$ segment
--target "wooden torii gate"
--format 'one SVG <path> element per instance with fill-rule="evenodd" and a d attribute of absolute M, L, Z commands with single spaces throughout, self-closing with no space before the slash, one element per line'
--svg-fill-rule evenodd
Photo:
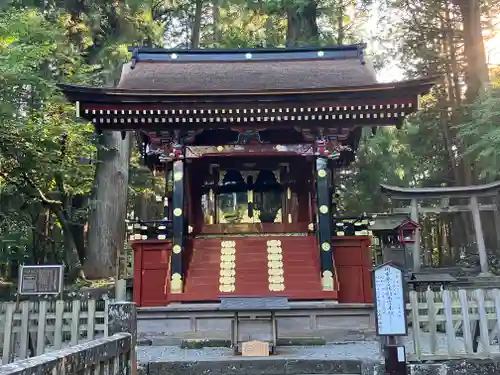
<path fill-rule="evenodd" d="M 382 193 L 395 200 L 410 200 L 410 207 L 396 208 L 392 212 L 399 213 L 408 213 L 413 221 L 419 223 L 419 213 L 439 213 L 462 212 L 471 212 L 477 244 L 480 262 L 481 271 L 480 276 L 486 277 L 491 275 L 489 268 L 480 215 L 480 211 L 493 211 L 497 236 L 500 236 L 500 213 L 498 209 L 500 202 L 500 181 L 482 185 L 426 188 L 405 188 L 380 184 Z M 419 231 L 417 231 L 413 249 L 413 255 L 414 271 L 419 271 L 421 267 L 421 258 L 420 235 Z M 439 199 L 440 203 L 439 207 L 431 206 L 420 206 L 418 201 L 425 199 Z M 450 205 L 450 198 L 464 198 L 470 202 L 466 205 Z M 477 198 L 494 197 L 495 204 L 480 204 Z"/>

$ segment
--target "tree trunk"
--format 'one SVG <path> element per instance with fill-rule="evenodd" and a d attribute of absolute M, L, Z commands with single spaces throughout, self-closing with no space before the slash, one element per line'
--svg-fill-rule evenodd
<path fill-rule="evenodd" d="M 78 251 L 80 261 L 83 263 L 85 258 L 85 226 L 86 220 L 81 218 L 78 220 L 74 217 L 70 223 L 70 226 L 75 245 Z M 83 210 L 87 203 L 88 197 L 82 196 L 74 196 L 71 200 L 71 204 L 70 208 L 73 216 L 75 216 L 73 211 Z"/>
<path fill-rule="evenodd" d="M 481 5 L 479 0 L 455 0 L 459 7 L 463 23 L 464 47 L 464 52 L 467 61 L 466 72 L 466 82 L 467 86 L 466 97 L 468 103 L 472 103 L 477 97 L 488 82 L 489 78 L 488 70 L 481 23 Z"/>
<path fill-rule="evenodd" d="M 61 205 L 51 205 L 51 210 L 56 216 L 58 220 L 62 230 L 64 243 L 66 267 L 67 267 L 69 276 L 69 280 L 72 281 L 79 277 L 84 278 L 84 275 L 82 271 L 82 265 L 80 261 L 78 251 L 76 247 L 75 242 L 72 235 L 71 228 L 68 218 L 65 213 Z"/>
<path fill-rule="evenodd" d="M 123 251 L 125 238 L 126 227 L 125 223 L 128 191 L 129 168 L 131 149 L 131 139 L 129 133 L 124 141 L 119 132 L 105 132 L 99 137 L 100 146 L 98 150 L 98 163 L 96 167 L 95 178 L 89 215 L 89 231 L 88 244 L 84 266 L 86 278 L 93 279 L 105 278 L 115 276 L 117 255 Z"/>
<path fill-rule="evenodd" d="M 212 0 L 212 6 L 213 28 L 213 40 L 216 47 L 220 47 L 220 44 L 222 40 L 221 26 L 220 15 L 220 9 L 221 1 L 219 0 Z"/>
<path fill-rule="evenodd" d="M 286 45 L 290 47 L 308 45 L 317 45 L 319 42 L 319 29 L 317 23 L 317 7 L 316 0 L 307 0 L 298 4 L 291 2 L 287 9 L 287 20 L 288 18 Z"/>
<path fill-rule="evenodd" d="M 194 21 L 191 32 L 191 48 L 194 49 L 199 49 L 200 37 L 201 25 L 203 5 L 203 0 L 196 0 L 195 13 L 194 17 Z"/>
<path fill-rule="evenodd" d="M 338 12 L 337 17 L 337 44 L 339 45 L 343 45 L 344 43 L 345 36 L 344 17 L 344 5 L 342 1 L 341 0 L 337 11 Z"/>

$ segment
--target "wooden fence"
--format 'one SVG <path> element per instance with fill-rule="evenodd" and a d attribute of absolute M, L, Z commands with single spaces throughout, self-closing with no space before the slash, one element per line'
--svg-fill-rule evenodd
<path fill-rule="evenodd" d="M 423 292 L 410 291 L 408 304 L 409 320 L 411 327 L 407 343 L 407 349 L 410 360 L 432 360 L 462 358 L 489 358 L 500 355 L 500 333 L 499 329 L 500 317 L 500 290 L 496 289 L 488 290 L 469 290 L 461 289 L 456 291 L 445 290 L 437 292 L 430 290 Z"/>
<path fill-rule="evenodd" d="M 134 355 L 133 336 L 129 333 L 119 333 L 110 337 L 102 338 L 78 345 L 52 353 L 38 356 L 33 358 L 17 361 L 13 363 L 0 366 L 0 375 L 39 375 L 43 374 L 74 375 L 84 374 L 95 375 L 108 374 L 133 375 L 137 371 L 133 369 L 135 365 L 133 361 Z"/>
<path fill-rule="evenodd" d="M 47 300 L 15 302 L 6 302 L 0 303 L 0 351 L 2 355 L 2 365 L 7 363 L 67 347 L 98 338 L 108 336 L 108 309 L 109 301 L 102 299 L 92 299 L 84 300 L 76 299 L 74 300 Z"/>

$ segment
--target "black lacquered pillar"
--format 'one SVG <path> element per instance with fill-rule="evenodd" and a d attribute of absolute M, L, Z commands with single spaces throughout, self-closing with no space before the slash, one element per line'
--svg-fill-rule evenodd
<path fill-rule="evenodd" d="M 317 233 L 319 241 L 321 270 L 322 287 L 324 291 L 334 291 L 334 267 L 332 249 L 332 211 L 330 181 L 330 176 L 331 172 L 328 167 L 328 159 L 324 157 L 318 157 L 316 160 L 316 191 L 317 195 L 316 199 L 317 205 Z"/>
<path fill-rule="evenodd" d="M 172 216 L 173 243 L 171 261 L 171 272 L 170 289 L 171 293 L 182 293 L 184 280 L 182 259 L 182 255 L 184 246 L 185 225 L 184 212 L 184 184 L 185 180 L 184 169 L 184 160 L 174 160 L 173 165 L 173 184 L 172 207 L 173 218 Z"/>

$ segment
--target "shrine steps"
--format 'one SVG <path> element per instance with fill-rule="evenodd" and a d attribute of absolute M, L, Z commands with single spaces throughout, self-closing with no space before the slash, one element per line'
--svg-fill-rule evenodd
<path fill-rule="evenodd" d="M 300 235 L 294 236 L 259 236 L 212 238 L 196 238 L 190 241 L 191 253 L 190 259 L 186 272 L 184 293 L 170 296 L 169 301 L 218 301 L 222 295 L 249 296 L 264 296 L 281 295 L 286 296 L 291 300 L 337 300 L 337 292 L 322 292 L 320 274 L 319 253 L 315 236 Z M 223 292 L 219 291 L 221 262 L 221 250 L 223 241 L 235 241 L 235 257 L 234 261 L 235 281 L 233 292 Z M 268 241 L 279 240 L 281 245 L 282 263 L 284 282 L 284 290 L 270 291 L 269 278 Z"/>

